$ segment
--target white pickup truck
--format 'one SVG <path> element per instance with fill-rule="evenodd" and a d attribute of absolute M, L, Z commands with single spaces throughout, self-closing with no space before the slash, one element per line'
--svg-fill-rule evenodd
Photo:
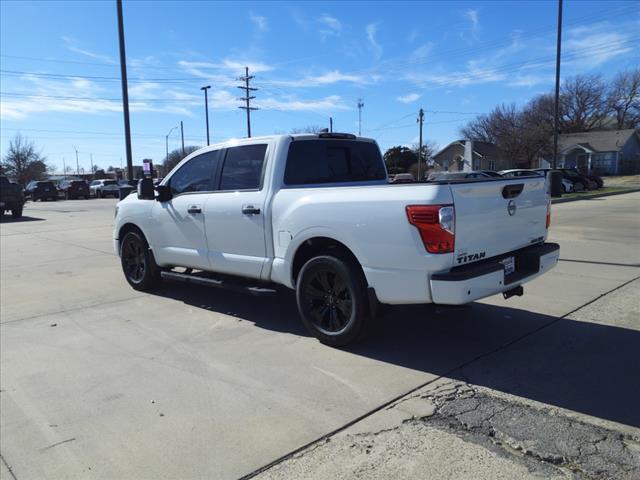
<path fill-rule="evenodd" d="M 338 347 L 354 341 L 367 329 L 378 304 L 463 304 L 495 294 L 522 295 L 522 285 L 556 266 L 560 246 L 546 242 L 550 219 L 550 199 L 544 177 L 495 178 L 389 185 L 383 160 L 376 142 L 348 134 L 324 133 L 299 135 L 283 135 L 235 140 L 200 149 L 182 160 L 154 190 L 151 180 L 139 182 L 137 193 L 117 203 L 113 246 L 119 256 L 126 279 L 135 290 L 150 290 L 164 278 L 218 286 L 251 283 L 255 294 L 276 283 L 295 290 L 302 322 L 321 342 Z"/>

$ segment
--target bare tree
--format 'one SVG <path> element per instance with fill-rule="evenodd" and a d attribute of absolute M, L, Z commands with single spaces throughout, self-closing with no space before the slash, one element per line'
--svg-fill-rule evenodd
<path fill-rule="evenodd" d="M 640 127 L 640 68 L 621 72 L 614 78 L 612 86 L 607 97 L 607 103 L 609 108 L 615 115 L 615 125 L 617 129 L 636 128 Z"/>
<path fill-rule="evenodd" d="M 184 149 L 184 154 L 182 148 L 176 149 L 170 152 L 168 156 L 163 160 L 163 166 L 168 174 L 183 158 L 202 147 L 196 146 L 186 146 Z"/>
<path fill-rule="evenodd" d="M 481 115 L 461 129 L 461 134 L 468 139 L 487 142 L 495 144 L 506 157 L 516 163 L 526 167 L 533 167 L 540 154 L 549 151 L 552 133 L 553 122 L 548 119 L 553 118 L 553 98 L 543 95 L 535 98 L 522 109 L 518 109 L 515 104 L 505 105 L 500 105 L 487 115 Z"/>
<path fill-rule="evenodd" d="M 560 124 L 561 133 L 583 132 L 602 129 L 609 112 L 607 107 L 606 92 L 606 86 L 600 75 L 579 75 L 565 80 L 562 86 L 560 100 L 561 107 Z"/>
<path fill-rule="evenodd" d="M 47 173 L 48 167 L 46 163 L 46 158 L 42 156 L 40 152 L 37 152 L 34 143 L 21 135 L 18 134 L 10 140 L 9 147 L 3 161 L 3 170 L 7 176 L 14 178 L 16 182 L 24 186 L 29 182 L 33 180 L 39 180 L 45 178 Z"/>

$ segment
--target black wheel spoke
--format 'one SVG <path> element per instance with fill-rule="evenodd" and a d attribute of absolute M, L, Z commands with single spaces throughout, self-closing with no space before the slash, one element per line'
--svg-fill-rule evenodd
<path fill-rule="evenodd" d="M 306 299 L 310 320 L 319 329 L 329 334 L 336 334 L 344 330 L 352 319 L 353 309 L 353 301 L 350 289 L 346 279 L 341 272 L 328 268 L 319 268 L 306 280 L 302 290 Z"/>
<path fill-rule="evenodd" d="M 317 279 L 318 283 L 321 285 L 322 289 L 326 291 L 328 293 L 332 290 L 332 286 L 329 282 L 328 273 L 327 271 L 323 271 L 319 273 L 318 272 Z"/>
<path fill-rule="evenodd" d="M 140 241 L 134 237 L 126 238 L 122 249 L 122 256 L 124 269 L 127 276 L 132 282 L 139 283 L 144 279 L 146 268 L 146 260 L 144 252 L 144 248 Z"/>

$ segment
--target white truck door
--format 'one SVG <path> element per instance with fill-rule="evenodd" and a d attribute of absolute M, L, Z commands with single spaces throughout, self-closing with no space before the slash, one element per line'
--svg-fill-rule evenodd
<path fill-rule="evenodd" d="M 227 148 L 220 174 L 217 191 L 208 198 L 204 208 L 206 235 L 209 253 L 209 262 L 213 271 L 255 278 L 259 278 L 266 259 L 265 228 L 265 217 L 264 213 L 267 197 L 267 186 L 264 180 L 268 143 L 256 143 Z"/>
<path fill-rule="evenodd" d="M 207 247 L 205 224 L 204 207 L 208 198 L 212 193 L 221 151 L 209 151 L 194 157 L 184 164 L 167 180 L 172 192 L 172 198 L 164 202 L 156 202 L 152 209 L 152 228 L 151 243 L 157 262 L 162 265 L 182 266 L 210 270 Z"/>

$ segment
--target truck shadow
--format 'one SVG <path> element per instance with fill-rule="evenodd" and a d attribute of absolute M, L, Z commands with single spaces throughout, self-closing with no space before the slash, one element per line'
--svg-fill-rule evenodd
<path fill-rule="evenodd" d="M 353 354 L 427 373 L 457 379 L 536 401 L 640 428 L 640 360 L 640 332 L 624 328 L 539 314 L 513 308 L 475 303 L 464 307 L 444 307 L 429 305 L 385 307 L 371 335 L 363 342 L 346 350 Z M 253 322 L 257 327 L 302 336 L 309 336 L 299 320 L 294 296 L 290 291 L 269 297 L 256 297 L 220 290 L 177 284 L 172 284 L 155 293 L 185 303 L 191 306 L 221 313 Z"/>

